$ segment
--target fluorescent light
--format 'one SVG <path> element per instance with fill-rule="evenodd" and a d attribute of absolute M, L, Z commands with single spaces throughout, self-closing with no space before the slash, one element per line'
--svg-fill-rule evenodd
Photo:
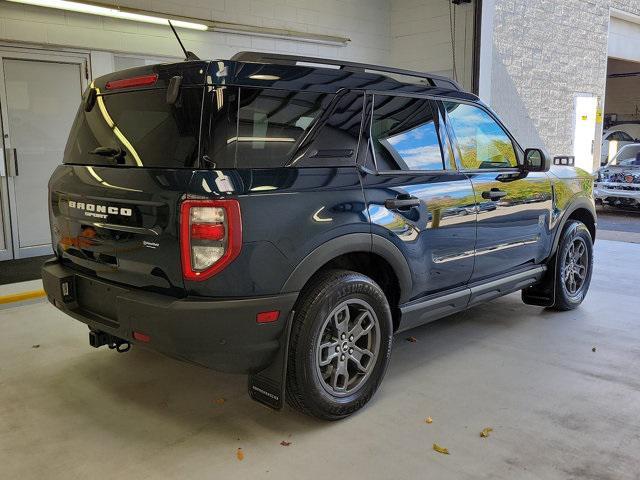
<path fill-rule="evenodd" d="M 260 27 L 256 26 L 214 21 L 211 30 L 220 33 L 229 33 L 233 34 L 257 36 L 262 37 L 296 41 L 317 44 L 342 47 L 347 45 L 351 41 L 350 38 L 329 35 L 325 35 L 306 32 L 300 32 L 268 27 Z"/>
<path fill-rule="evenodd" d="M 186 17 L 178 15 L 167 15 L 163 13 L 114 5 L 105 3 L 61 0 L 7 0 L 11 2 L 88 14 L 104 16 L 122 19 L 168 26 L 170 20 L 174 26 L 187 29 L 272 38 L 335 46 L 344 46 L 351 42 L 349 38 L 343 37 L 252 25 Z"/>
<path fill-rule="evenodd" d="M 116 7 L 62 0 L 8 0 L 15 3 L 25 4 L 81 13 L 104 16 L 147 23 L 169 26 L 169 19 L 158 16 L 137 13 Z M 204 31 L 209 29 L 208 25 L 197 23 L 171 19 L 171 23 L 176 27 Z"/>

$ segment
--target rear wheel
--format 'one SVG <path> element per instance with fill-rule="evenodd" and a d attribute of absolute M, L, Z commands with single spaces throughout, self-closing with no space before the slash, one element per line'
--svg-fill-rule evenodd
<path fill-rule="evenodd" d="M 335 420 L 348 416 L 364 406 L 376 391 L 384 375 L 389 361 L 393 332 L 391 315 L 387 299 L 378 285 L 368 277 L 352 271 L 334 270 L 320 273 L 302 292 L 291 332 L 287 376 L 287 400 L 290 405 L 304 413 L 328 420 Z"/>
<path fill-rule="evenodd" d="M 555 280 L 556 301 L 553 308 L 561 311 L 572 310 L 581 304 L 587 294 L 590 284 L 593 265 L 593 245 L 591 235 L 588 229 L 581 221 L 569 221 L 565 227 L 557 252 L 558 258 Z"/>

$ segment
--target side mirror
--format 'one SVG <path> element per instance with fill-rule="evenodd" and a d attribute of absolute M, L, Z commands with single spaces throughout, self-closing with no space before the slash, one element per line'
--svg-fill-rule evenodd
<path fill-rule="evenodd" d="M 524 163 L 522 167 L 523 171 L 528 172 L 546 172 L 550 170 L 551 166 L 551 158 L 544 150 L 532 148 L 525 151 L 524 158 Z"/>

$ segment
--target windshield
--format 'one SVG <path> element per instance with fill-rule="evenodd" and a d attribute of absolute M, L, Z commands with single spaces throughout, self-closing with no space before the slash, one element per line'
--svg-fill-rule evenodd
<path fill-rule="evenodd" d="M 608 166 L 636 166 L 640 167 L 640 144 L 631 144 L 633 145 L 628 145 L 619 150 L 615 157 L 609 162 Z"/>

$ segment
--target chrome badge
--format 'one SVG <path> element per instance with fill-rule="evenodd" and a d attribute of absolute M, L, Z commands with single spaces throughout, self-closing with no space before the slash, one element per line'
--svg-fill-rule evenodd
<path fill-rule="evenodd" d="M 69 200 L 68 203 L 69 208 L 72 208 L 77 210 L 84 211 L 84 215 L 86 216 L 105 219 L 110 215 L 118 215 L 128 217 L 132 216 L 132 208 L 123 208 L 104 205 L 90 203 L 80 202 Z"/>

